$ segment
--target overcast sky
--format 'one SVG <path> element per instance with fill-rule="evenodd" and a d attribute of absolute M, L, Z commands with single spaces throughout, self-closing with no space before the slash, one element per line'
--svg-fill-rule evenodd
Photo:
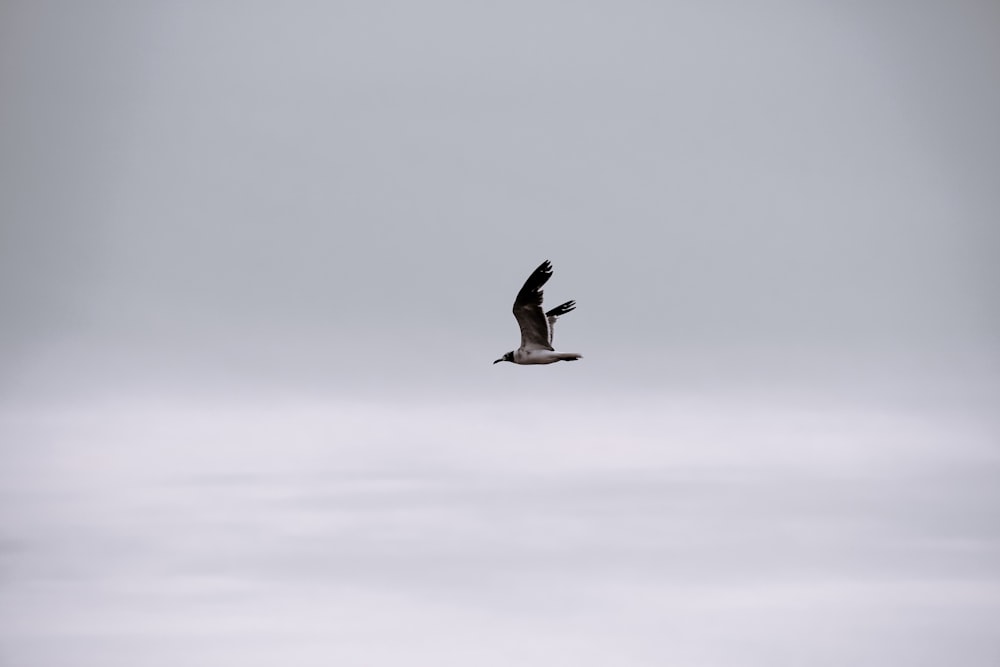
<path fill-rule="evenodd" d="M 556 263 L 549 294 L 581 303 L 560 334 L 598 361 L 626 352 L 678 358 L 699 347 L 844 355 L 956 358 L 974 349 L 979 363 L 995 364 L 999 322 L 995 304 L 1000 117 L 998 13 L 992 2 L 842 7 L 832 3 L 567 5 L 543 2 L 472 7 L 464 3 L 325 4 L 213 3 L 126 4 L 5 3 L 3 14 L 3 258 L 5 390 L 46 392 L 81 373 L 90 381 L 141 383 L 126 367 L 137 365 L 192 381 L 246 372 L 267 385 L 276 366 L 319 379 L 338 374 L 345 345 L 382 350 L 368 365 L 394 383 L 400 357 L 427 357 L 428 345 L 448 341 L 465 365 L 493 360 L 517 341 L 507 307 L 522 279 L 545 257 Z M 630 314 L 628 335 L 615 323 L 621 310 Z"/>
<path fill-rule="evenodd" d="M 1000 282 L 1000 7 L 994 2 L 430 2 L 5 2 L 0 5 L 0 463 L 0 657 L 25 665 L 267 664 L 802 665 L 819 652 L 844 665 L 997 664 L 1000 648 L 988 621 L 1000 612 L 998 549 Z M 525 277 L 545 258 L 555 264 L 546 302 L 578 301 L 578 310 L 560 321 L 555 347 L 584 354 L 582 362 L 533 369 L 490 363 L 519 342 L 509 305 Z M 323 617 L 353 629 L 333 638 Z M 188 641 L 207 622 L 202 644 Z"/>

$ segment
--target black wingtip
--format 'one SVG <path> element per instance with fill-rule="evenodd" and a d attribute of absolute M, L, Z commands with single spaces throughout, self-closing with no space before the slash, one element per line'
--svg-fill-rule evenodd
<path fill-rule="evenodd" d="M 576 306 L 575 300 L 571 300 L 557 306 L 545 313 L 546 317 L 558 317 L 574 310 Z"/>
<path fill-rule="evenodd" d="M 546 260 L 537 267 L 525 281 L 515 300 L 513 308 L 516 314 L 518 309 L 526 307 L 541 307 L 543 297 L 542 288 L 552 276 L 552 266 L 550 260 Z"/>

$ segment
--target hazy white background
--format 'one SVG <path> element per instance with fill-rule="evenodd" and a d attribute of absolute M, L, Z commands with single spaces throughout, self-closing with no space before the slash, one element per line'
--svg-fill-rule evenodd
<path fill-rule="evenodd" d="M 1000 8 L 994 2 L 559 2 L 5 2 L 0 5 L 0 664 L 33 667 L 184 665 L 936 665 L 991 666 L 1000 663 L 1000 316 L 997 305 L 1000 194 Z M 549 302 L 577 299 L 580 308 L 559 323 L 558 347 L 583 353 L 584 361 L 536 369 L 489 363 L 518 343 L 509 303 L 527 274 L 546 257 L 555 263 Z"/>

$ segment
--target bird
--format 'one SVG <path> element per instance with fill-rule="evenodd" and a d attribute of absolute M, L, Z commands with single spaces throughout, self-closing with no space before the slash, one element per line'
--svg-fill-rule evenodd
<path fill-rule="evenodd" d="M 521 331 L 521 344 L 519 348 L 506 353 L 492 364 L 504 361 L 522 365 L 550 364 L 560 361 L 573 361 L 583 358 L 579 353 L 561 352 L 555 351 L 552 346 L 553 328 L 557 319 L 576 308 L 575 300 L 568 301 L 546 312 L 542 309 L 543 293 L 542 288 L 552 275 L 552 266 L 550 260 L 545 260 L 530 275 L 516 296 L 512 310 Z"/>

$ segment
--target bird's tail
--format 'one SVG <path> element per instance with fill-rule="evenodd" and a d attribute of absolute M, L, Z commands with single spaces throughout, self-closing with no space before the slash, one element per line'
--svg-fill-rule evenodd
<path fill-rule="evenodd" d="M 566 361 L 573 361 L 581 359 L 583 356 L 577 353 L 562 352 L 558 352 L 557 355 L 559 360 Z"/>

